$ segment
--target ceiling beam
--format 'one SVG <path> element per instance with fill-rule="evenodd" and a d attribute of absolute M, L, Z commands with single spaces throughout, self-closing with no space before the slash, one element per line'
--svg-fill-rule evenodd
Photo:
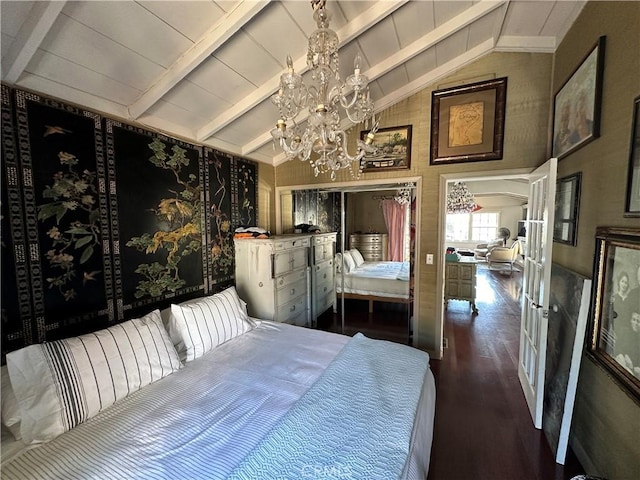
<path fill-rule="evenodd" d="M 8 52 L 2 62 L 3 80 L 11 84 L 16 83 L 47 34 L 65 5 L 66 1 L 55 1 L 51 2 L 34 2 L 29 14 L 12 43 Z"/>
<path fill-rule="evenodd" d="M 206 59 L 215 51 L 221 47 L 226 41 L 260 12 L 269 2 L 268 0 L 243 0 L 235 8 L 221 19 L 197 42 L 168 68 L 146 91 L 138 100 L 129 106 L 129 114 L 131 119 L 137 119 Z"/>
<path fill-rule="evenodd" d="M 234 120 L 258 105 L 275 92 L 280 81 L 281 71 L 266 82 L 243 100 L 238 102 L 198 130 L 196 134 L 196 140 L 202 142 L 226 126 Z M 340 47 L 347 44 L 365 31 L 385 18 L 407 2 L 408 0 L 377 2 L 369 9 L 352 21 L 347 23 L 342 29 L 336 32 L 340 41 Z M 294 68 L 297 73 L 302 74 L 308 70 L 306 53 L 294 61 Z"/>

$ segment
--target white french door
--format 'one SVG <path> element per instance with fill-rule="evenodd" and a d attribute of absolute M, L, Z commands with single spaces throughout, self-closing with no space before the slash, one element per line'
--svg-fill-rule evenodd
<path fill-rule="evenodd" d="M 523 285 L 523 298 L 522 302 L 518 374 L 535 427 L 539 429 L 542 425 L 542 419 L 546 354 L 551 271 L 557 159 L 553 157 L 530 175 L 526 236 L 525 263 Z"/>

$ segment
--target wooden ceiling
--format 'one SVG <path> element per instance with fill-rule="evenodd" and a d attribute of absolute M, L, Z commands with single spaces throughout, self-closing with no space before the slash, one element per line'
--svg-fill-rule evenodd
<path fill-rule="evenodd" d="M 272 144 L 270 132 L 278 115 L 269 97 L 276 92 L 287 54 L 291 54 L 297 72 L 305 72 L 307 36 L 315 29 L 310 2 L 246 0 L 232 1 L 1 1 L 0 6 L 1 24 L 2 80 L 5 84 L 35 91 L 196 142 L 251 159 L 276 165 L 286 160 L 280 150 Z M 364 63 L 361 68 L 371 80 L 370 90 L 378 112 L 387 108 L 471 62 L 493 51 L 553 52 L 585 4 L 586 0 L 532 1 L 519 0 L 443 1 L 439 0 L 327 1 L 327 9 L 332 15 L 331 26 L 339 36 L 342 79 L 353 70 L 353 60 L 359 51 Z"/>

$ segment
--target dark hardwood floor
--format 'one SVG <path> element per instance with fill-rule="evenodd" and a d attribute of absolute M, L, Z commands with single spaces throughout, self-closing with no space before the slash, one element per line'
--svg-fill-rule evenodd
<path fill-rule="evenodd" d="M 517 366 L 519 338 L 520 302 L 522 274 L 515 271 L 511 277 L 508 273 L 488 270 L 485 264 L 481 264 L 478 272 L 477 285 L 477 305 L 480 313 L 474 316 L 467 301 L 450 301 L 445 316 L 444 335 L 448 345 L 441 360 L 430 360 L 436 381 L 436 411 L 434 437 L 428 480 L 567 480 L 583 471 L 573 452 L 569 449 L 565 466 L 557 465 L 543 432 L 534 428 L 518 379 Z M 367 336 L 406 343 L 409 336 L 406 306 L 375 303 L 373 316 L 368 314 L 366 302 L 350 302 L 346 308 L 348 315 L 344 333 L 351 335 L 360 330 Z M 333 331 L 340 331 L 338 319 L 330 312 L 326 312 L 319 320 L 319 327 Z"/>

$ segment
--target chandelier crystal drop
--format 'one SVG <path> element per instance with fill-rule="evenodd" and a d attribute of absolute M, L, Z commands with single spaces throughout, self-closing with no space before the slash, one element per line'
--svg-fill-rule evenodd
<path fill-rule="evenodd" d="M 281 75 L 279 91 L 270 98 L 278 109 L 280 117 L 271 133 L 275 141 L 281 146 L 288 160 L 298 157 L 302 161 L 309 161 L 315 174 L 330 172 L 331 179 L 335 180 L 337 171 L 348 168 L 353 178 L 358 178 L 362 172 L 361 161 L 365 154 L 374 154 L 373 138 L 378 128 L 374 115 L 374 106 L 370 96 L 367 76 L 360 72 L 361 59 L 358 54 L 354 61 L 354 71 L 343 83 L 339 76 L 338 36 L 329 26 L 330 15 L 325 9 L 325 0 L 313 0 L 311 3 L 314 11 L 313 16 L 318 28 L 309 36 L 307 59 L 311 81 L 309 85 L 305 85 L 301 75 L 294 71 L 292 58 L 287 56 L 287 71 Z M 373 125 L 364 140 L 357 139 L 357 152 L 351 156 L 347 150 L 347 134 L 342 125 L 341 110 L 351 123 L 367 122 L 371 119 Z M 296 123 L 296 117 L 307 108 L 309 113 L 305 126 Z"/>

